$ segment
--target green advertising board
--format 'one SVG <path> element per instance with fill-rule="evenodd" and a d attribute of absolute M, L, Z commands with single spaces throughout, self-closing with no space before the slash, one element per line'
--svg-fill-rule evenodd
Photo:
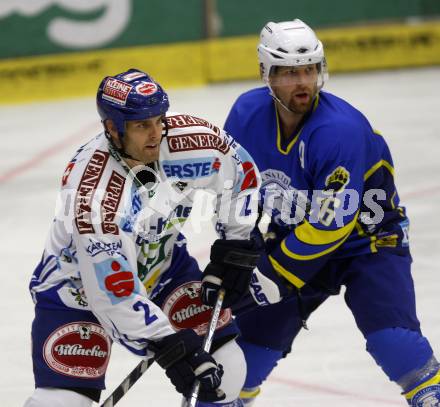
<path fill-rule="evenodd" d="M 0 59 L 49 54 L 156 44 L 196 41 L 204 39 L 207 24 L 211 21 L 205 14 L 209 4 L 216 17 L 216 34 L 221 37 L 256 35 L 266 21 L 280 21 L 297 17 L 302 19 L 314 27 L 324 27 L 380 21 L 392 21 L 418 16 L 440 15 L 440 0 L 365 0 L 354 2 L 350 0 L 294 0 L 278 0 L 272 3 L 265 0 L 114 0 L 8 0 L 0 2 Z"/>
<path fill-rule="evenodd" d="M 378 22 L 396 22 L 415 17 L 426 17 L 434 15 L 440 16 L 440 0 L 395 0 L 391 1 L 383 0 L 312 0 L 278 0 L 270 2 L 266 0 L 217 0 L 217 6 L 218 14 L 220 18 L 220 36 L 235 36 L 256 34 L 267 21 L 283 21 L 295 18 L 299 18 L 306 22 L 313 27 L 325 28 L 332 26 L 355 25 Z"/>
<path fill-rule="evenodd" d="M 266 22 L 300 18 L 315 28 L 324 45 L 331 72 L 440 64 L 440 18 L 440 0 L 357 0 L 313 0 L 278 0 L 271 2 L 263 0 L 10 0 L 0 1 L 0 103 L 4 104 L 87 95 L 92 95 L 103 76 L 117 73 L 133 67 L 147 71 L 165 87 L 186 87 L 215 82 L 259 78 L 256 51 L 259 31 Z"/>
<path fill-rule="evenodd" d="M 183 1 L 171 0 L 69 0 L 8 0 L 0 2 L 0 59 L 36 55 L 40 55 L 97 49 L 115 48 L 200 40 L 203 36 L 203 0 L 187 0 Z"/>

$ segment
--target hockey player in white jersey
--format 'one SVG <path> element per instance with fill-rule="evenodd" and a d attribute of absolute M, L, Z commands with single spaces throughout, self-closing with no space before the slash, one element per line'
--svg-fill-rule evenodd
<path fill-rule="evenodd" d="M 210 315 L 210 307 L 203 305 L 199 298 L 201 273 L 195 260 L 188 254 L 181 228 L 191 212 L 195 191 L 202 188 L 217 194 L 218 229 L 222 236 L 212 245 L 210 267 L 220 267 L 230 271 L 222 286 L 226 289 L 225 306 L 236 301 L 236 290 L 249 284 L 251 273 L 258 259 L 258 252 L 249 236 L 257 214 L 255 194 L 259 185 L 259 175 L 250 156 L 226 133 L 202 119 L 182 114 L 166 114 L 169 107 L 168 97 L 159 84 L 142 71 L 133 69 L 115 76 L 104 78 L 98 89 L 97 106 L 105 131 L 80 148 L 68 164 L 63 176 L 56 217 L 51 226 L 43 255 L 33 274 L 30 289 L 35 305 L 35 317 L 32 327 L 32 355 L 36 389 L 24 406 L 59 406 L 86 407 L 99 400 L 113 340 L 142 358 L 155 357 L 179 392 L 188 396 L 195 379 L 201 383 L 198 406 L 241 406 L 238 396 L 246 375 L 245 361 L 242 352 L 235 342 L 237 330 L 229 309 L 222 310 L 212 349 L 212 356 L 202 350 L 202 340 Z"/>

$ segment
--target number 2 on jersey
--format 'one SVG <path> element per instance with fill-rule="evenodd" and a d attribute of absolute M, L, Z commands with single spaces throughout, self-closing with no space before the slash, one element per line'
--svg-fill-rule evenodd
<path fill-rule="evenodd" d="M 140 311 L 141 308 L 143 308 L 145 315 L 144 314 L 145 319 L 145 323 L 147 326 L 159 318 L 155 315 L 150 315 L 150 310 L 148 304 L 144 303 L 140 301 L 138 301 L 133 305 L 133 309 L 136 311 Z"/>

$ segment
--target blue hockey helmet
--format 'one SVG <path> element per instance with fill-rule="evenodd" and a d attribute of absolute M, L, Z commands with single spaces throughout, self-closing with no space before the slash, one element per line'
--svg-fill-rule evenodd
<path fill-rule="evenodd" d="M 169 108 L 169 103 L 168 96 L 160 85 L 156 82 L 147 74 L 137 69 L 129 69 L 128 71 L 112 76 L 108 76 L 103 79 L 99 86 L 97 94 L 97 110 L 103 122 L 110 118 L 115 124 L 121 138 L 125 130 L 125 122 L 131 120 L 142 120 L 165 114 Z"/>

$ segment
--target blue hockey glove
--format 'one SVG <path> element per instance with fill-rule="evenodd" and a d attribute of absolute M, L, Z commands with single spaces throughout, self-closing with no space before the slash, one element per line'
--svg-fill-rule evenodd
<path fill-rule="evenodd" d="M 226 394 L 219 388 L 223 374 L 223 368 L 221 364 L 217 364 L 214 358 L 208 353 L 203 350 L 202 343 L 202 338 L 197 335 L 192 329 L 186 329 L 165 337 L 161 341 L 155 342 L 152 346 L 156 354 L 156 360 L 159 365 L 166 370 L 166 374 L 170 379 L 177 391 L 188 398 L 191 394 L 192 387 L 196 379 L 200 381 L 200 388 L 198 398 L 201 401 L 211 402 L 223 400 Z"/>
<path fill-rule="evenodd" d="M 201 292 L 201 299 L 204 304 L 214 306 L 216 301 L 219 288 L 225 288 L 225 296 L 222 307 L 226 309 L 241 299 L 244 295 L 248 293 L 252 272 L 256 265 L 261 252 L 254 240 L 225 240 L 219 239 L 214 242 L 211 249 L 210 262 L 205 269 L 203 273 Z"/>

